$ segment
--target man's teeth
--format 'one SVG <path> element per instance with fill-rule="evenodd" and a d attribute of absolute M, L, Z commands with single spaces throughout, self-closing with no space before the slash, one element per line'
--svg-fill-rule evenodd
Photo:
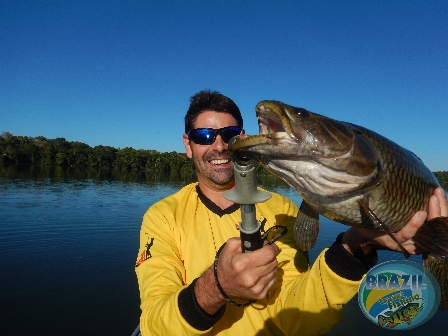
<path fill-rule="evenodd" d="M 211 160 L 210 162 L 215 165 L 224 164 L 229 162 L 229 159 L 221 159 L 219 160 Z"/>

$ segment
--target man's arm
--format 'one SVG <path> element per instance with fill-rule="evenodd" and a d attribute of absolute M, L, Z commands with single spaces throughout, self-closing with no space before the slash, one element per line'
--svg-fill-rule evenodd
<path fill-rule="evenodd" d="M 142 335 L 168 335 L 172 334 L 193 335 L 200 335 L 206 332 L 205 330 L 196 330 L 181 314 L 178 302 L 183 290 L 188 287 L 185 282 L 185 269 L 181 259 L 180 254 L 172 228 L 174 220 L 172 216 L 173 210 L 168 204 L 159 202 L 151 207 L 144 215 L 140 236 L 140 247 L 135 270 L 138 278 L 142 312 L 140 320 L 140 328 Z"/>

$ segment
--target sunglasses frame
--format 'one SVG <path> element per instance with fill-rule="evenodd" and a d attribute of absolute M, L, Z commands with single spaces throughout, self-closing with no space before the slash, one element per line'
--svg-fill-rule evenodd
<path fill-rule="evenodd" d="M 214 143 L 218 134 L 221 135 L 222 140 L 227 144 L 234 135 L 228 139 L 224 139 L 223 132 L 224 132 L 229 129 L 239 129 L 238 134 L 244 133 L 244 129 L 242 127 L 238 126 L 227 126 L 222 128 L 217 129 L 209 128 L 198 128 L 190 130 L 187 134 L 188 134 L 189 139 L 195 143 L 195 144 L 204 145 L 210 145 Z M 210 137 L 208 142 L 206 141 L 203 142 L 199 140 L 198 139 L 193 133 L 199 131 L 208 131 L 210 132 L 206 135 L 212 135 L 212 137 Z"/>

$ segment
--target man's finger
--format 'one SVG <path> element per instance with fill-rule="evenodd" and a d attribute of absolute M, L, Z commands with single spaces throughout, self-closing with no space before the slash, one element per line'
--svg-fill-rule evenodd
<path fill-rule="evenodd" d="M 420 227 L 423 225 L 427 217 L 427 213 L 424 211 L 418 211 L 404 227 L 399 231 L 395 233 L 395 236 L 400 243 L 403 243 L 408 240 L 412 238 Z"/>

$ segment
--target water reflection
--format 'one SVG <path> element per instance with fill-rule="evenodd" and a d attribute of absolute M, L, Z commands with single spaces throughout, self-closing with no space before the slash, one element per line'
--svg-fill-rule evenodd
<path fill-rule="evenodd" d="M 133 270 L 138 246 L 138 238 L 142 217 L 148 206 L 197 179 L 194 173 L 173 173 L 113 170 L 108 169 L 18 165 L 0 166 L 0 243 L 2 254 L 0 260 L 0 301 L 3 307 L 0 335 L 129 335 L 138 323 L 139 302 L 136 278 Z M 310 253 L 312 261 L 325 246 L 331 245 L 336 235 L 348 227 L 321 218 L 322 230 L 316 246 Z M 268 190 L 277 192 L 289 198 L 299 205 L 302 199 L 296 192 L 282 181 L 272 176 L 258 176 L 258 184 Z M 375 326 L 364 317 L 354 301 L 350 314 L 358 314 L 357 326 L 361 325 L 364 331 L 375 330 Z M 380 252 L 381 261 L 402 258 L 399 253 Z M 447 313 L 438 313 L 433 320 L 443 322 Z M 346 329 L 339 327 L 339 335 L 346 334 Z M 353 322 L 351 315 L 346 317 L 349 324 Z M 415 257 L 415 262 L 420 262 L 419 257 Z"/>
<path fill-rule="evenodd" d="M 39 180 L 48 178 L 62 180 L 83 180 L 106 181 L 116 181 L 152 184 L 163 183 L 172 183 L 184 185 L 192 182 L 196 180 L 196 175 L 192 172 L 160 172 L 136 170 L 107 169 L 86 167 L 86 168 L 59 166 L 35 165 L 22 165 L 18 164 L 8 165 L 4 165 L 0 164 L 0 176 L 11 179 L 34 180 Z"/>

